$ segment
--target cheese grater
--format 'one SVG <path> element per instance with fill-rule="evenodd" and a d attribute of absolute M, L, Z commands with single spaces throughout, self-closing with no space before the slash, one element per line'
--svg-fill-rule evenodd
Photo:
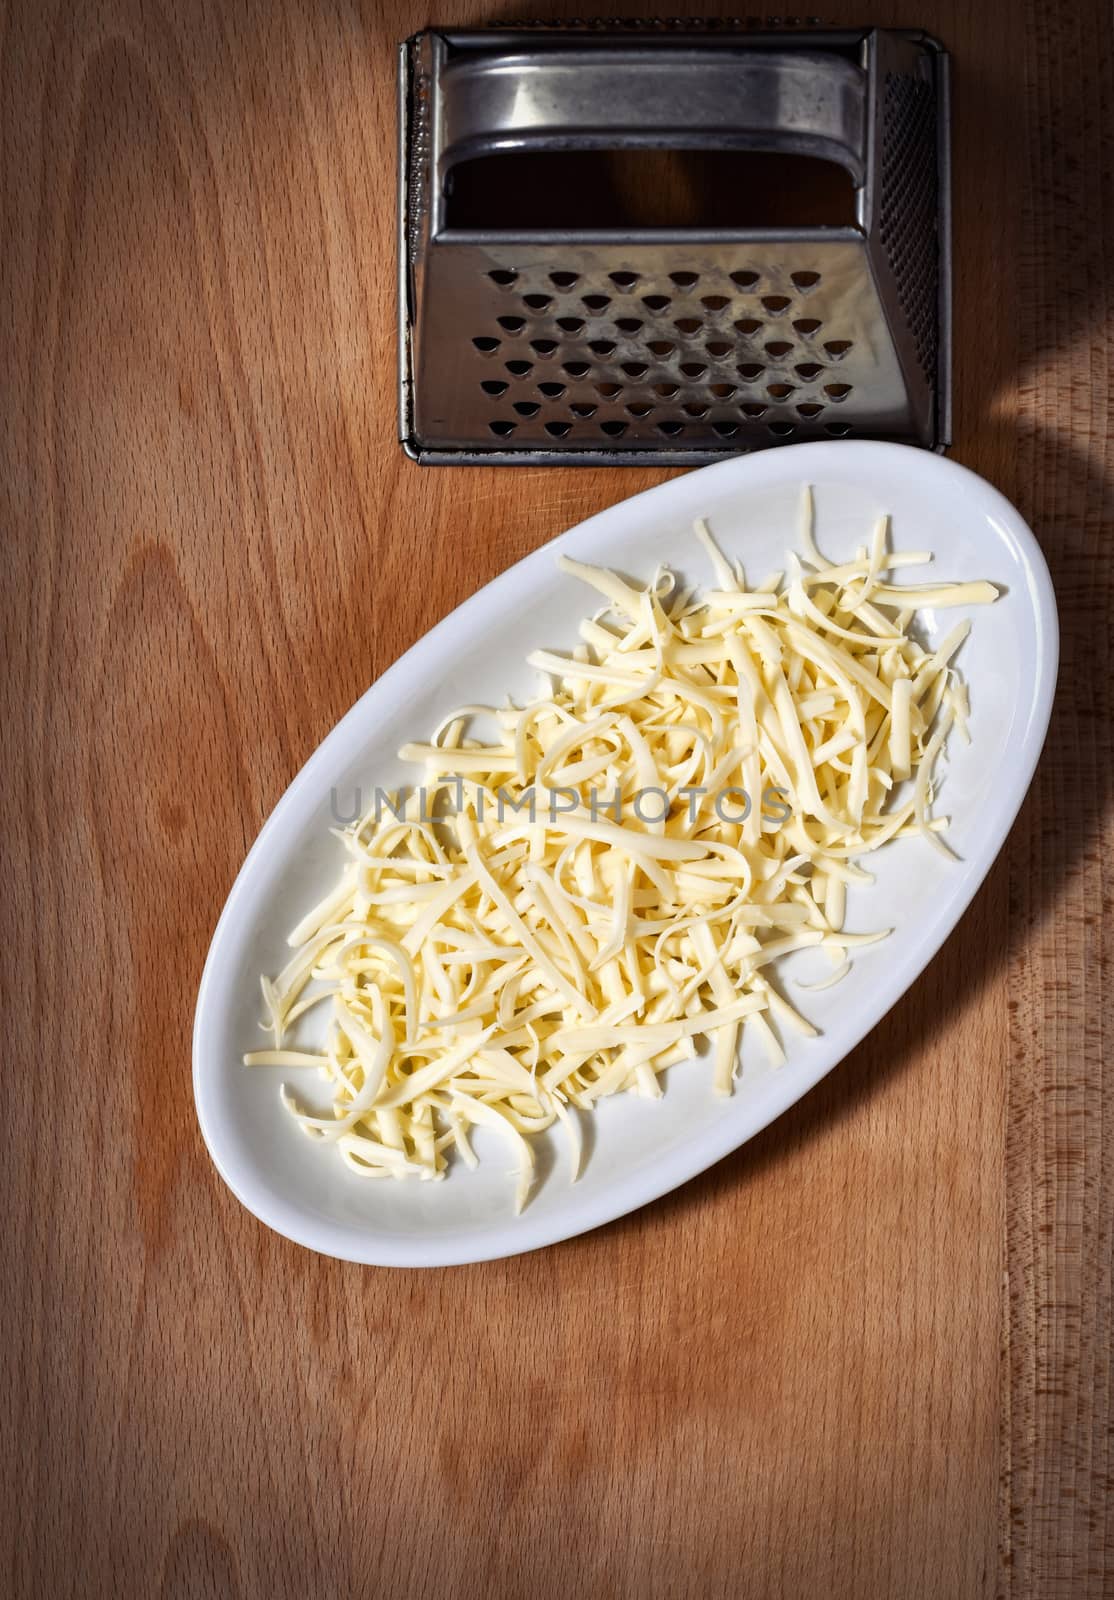
<path fill-rule="evenodd" d="M 947 57 L 925 34 L 874 29 L 777 31 L 738 24 L 661 21 L 425 31 L 406 41 L 400 53 L 400 436 L 409 455 L 429 464 L 695 464 L 786 441 L 851 436 L 887 438 L 941 450 L 950 440 L 950 288 Z"/>

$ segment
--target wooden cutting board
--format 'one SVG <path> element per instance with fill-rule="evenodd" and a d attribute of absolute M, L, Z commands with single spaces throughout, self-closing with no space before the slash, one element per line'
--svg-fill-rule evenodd
<path fill-rule="evenodd" d="M 755 1142 L 674 1196 L 586 1238 L 520 1260 L 430 1274 L 369 1271 L 317 1258 L 264 1231 L 231 1197 L 208 1162 L 192 1114 L 189 1049 L 193 1001 L 209 934 L 248 843 L 302 761 L 368 683 L 449 609 L 554 532 L 663 476 L 648 470 L 418 470 L 397 449 L 394 410 L 394 43 L 431 16 L 402 0 L 17 0 L 0 8 L 0 503 L 5 579 L 3 1295 L 5 1591 L 22 1596 L 726 1597 L 1073 1600 L 1110 1593 L 1112 1195 L 1114 1127 L 1109 960 L 1112 584 L 1110 15 L 1098 3 L 834 3 L 828 19 L 931 26 L 955 60 L 957 458 L 996 481 L 1035 525 L 1056 577 L 1064 627 L 1062 683 L 1045 760 L 1007 850 L 948 946 L 895 1011 L 819 1090 Z M 503 13 L 446 0 L 434 13 L 447 23 Z"/>

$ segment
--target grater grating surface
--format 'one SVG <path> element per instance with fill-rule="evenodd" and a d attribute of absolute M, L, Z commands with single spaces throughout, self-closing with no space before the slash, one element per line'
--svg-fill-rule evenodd
<path fill-rule="evenodd" d="M 898 287 L 899 296 L 925 378 L 931 380 L 936 364 L 937 286 L 936 253 L 925 245 L 935 237 L 937 204 L 936 162 L 934 156 L 936 137 L 936 104 L 931 84 L 908 73 L 889 72 L 884 89 L 882 184 L 880 232 Z"/>
<path fill-rule="evenodd" d="M 441 184 L 453 163 L 452 130 L 464 128 L 460 149 L 516 148 L 476 67 L 512 73 L 531 61 L 521 41 L 487 32 L 479 49 L 474 35 L 420 35 L 403 49 L 403 126 L 407 147 L 400 198 L 402 293 L 400 393 L 404 442 L 420 461 L 662 461 L 683 464 L 791 440 L 863 434 L 941 445 L 948 342 L 940 338 L 947 231 L 938 218 L 947 189 L 937 122 L 944 61 L 923 39 L 877 32 L 807 37 L 808 57 L 786 55 L 784 38 L 766 35 L 752 98 L 780 71 L 779 116 L 792 99 L 785 89 L 820 74 L 824 90 L 786 135 L 797 148 L 837 157 L 859 179 L 856 225 L 770 230 L 537 230 L 448 227 Z M 571 62 L 565 34 L 558 53 L 537 54 L 538 69 L 562 93 L 558 68 L 591 85 L 611 56 Z M 714 60 L 715 71 L 752 69 L 734 38 Z M 775 148 L 784 129 L 763 129 L 757 148 Z M 568 142 L 570 104 L 557 140 Z M 830 64 L 815 48 L 831 43 Z"/>
<path fill-rule="evenodd" d="M 624 440 L 634 444 L 692 437 L 735 440 L 743 428 L 760 424 L 771 438 L 845 436 L 852 428 L 840 414 L 872 363 L 859 361 L 855 340 L 856 322 L 836 293 L 825 297 L 825 272 L 816 267 L 788 272 L 729 248 L 715 261 L 679 254 L 673 271 L 650 274 L 637 271 L 620 249 L 611 260 L 597 247 L 579 271 L 542 261 L 525 267 L 478 268 L 497 294 L 481 283 L 476 313 L 469 325 L 470 354 L 464 357 L 459 411 L 442 422 L 462 445 L 486 443 L 475 425 L 475 395 L 483 396 L 482 420 L 489 437 L 535 443 L 571 438 L 588 447 Z M 838 277 L 843 265 L 833 251 L 828 277 Z"/>

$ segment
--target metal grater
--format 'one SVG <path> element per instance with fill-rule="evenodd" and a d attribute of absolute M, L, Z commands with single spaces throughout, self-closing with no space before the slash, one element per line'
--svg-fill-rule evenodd
<path fill-rule="evenodd" d="M 400 47 L 400 436 L 409 455 L 426 464 L 692 464 L 787 441 L 854 435 L 946 447 L 950 421 L 950 273 L 947 56 L 922 33 L 878 30 L 783 32 L 663 22 L 422 32 Z M 742 178 L 705 191 L 706 211 L 671 226 L 645 225 L 607 212 L 612 198 L 596 184 L 609 163 L 647 161 L 648 181 L 627 183 L 634 205 L 653 209 L 666 190 L 650 180 L 670 162 L 706 186 L 716 163 L 737 160 Z M 811 203 L 799 173 L 830 175 L 815 222 L 784 210 Z M 767 206 L 775 222 L 732 227 L 706 210 Z M 847 193 L 836 221 L 829 202 L 839 184 Z M 549 178 L 556 171 L 573 173 L 562 188 Z"/>

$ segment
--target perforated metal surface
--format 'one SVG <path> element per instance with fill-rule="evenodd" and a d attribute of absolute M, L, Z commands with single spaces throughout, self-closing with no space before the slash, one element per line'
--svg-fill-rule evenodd
<path fill-rule="evenodd" d="M 785 29 L 817 29 L 823 26 L 821 18 L 810 16 L 766 17 L 752 15 L 743 17 L 682 18 L 678 17 L 566 19 L 552 18 L 515 18 L 488 24 L 490 28 L 502 31 L 529 31 L 593 33 L 599 32 L 669 34 L 703 32 L 710 34 L 770 32 Z"/>
<path fill-rule="evenodd" d="M 884 85 L 880 233 L 896 281 L 899 299 L 922 371 L 931 382 L 936 367 L 938 283 L 936 121 L 935 93 L 930 82 L 902 73 L 888 73 Z"/>
<path fill-rule="evenodd" d="M 772 442 L 793 437 L 844 437 L 855 427 L 858 319 L 845 294 L 825 292 L 825 273 L 814 268 L 786 272 L 766 266 L 690 265 L 650 274 L 626 266 L 580 271 L 536 260 L 529 264 L 482 269 L 475 310 L 468 324 L 459 322 L 451 392 L 441 395 L 439 425 L 462 446 L 492 440 L 544 446 L 557 442 L 588 448 L 723 447 L 732 440 L 752 448 L 758 429 Z M 832 259 L 833 290 L 846 275 L 845 253 Z"/>
<path fill-rule="evenodd" d="M 507 379 L 482 379 L 480 387 L 491 403 L 490 433 L 503 439 L 521 430 L 561 440 L 577 429 L 580 437 L 682 439 L 687 429 L 700 439 L 737 437 L 741 426 L 762 420 L 773 437 L 788 437 L 803 423 L 814 424 L 853 393 L 853 385 L 836 378 L 833 368 L 854 348 L 852 339 L 821 339 L 827 330 L 819 319 L 805 316 L 808 294 L 822 282 L 819 272 L 792 273 L 792 294 L 762 294 L 761 274 L 746 269 L 727 274 L 675 270 L 663 284 L 632 271 L 609 273 L 605 285 L 588 285 L 572 270 L 549 272 L 541 285 L 497 269 L 488 277 L 502 288 L 508 309 L 496 319 L 496 337 L 473 339 L 474 348 L 500 359 Z M 851 430 L 833 417 L 824 427 L 841 436 Z"/>
<path fill-rule="evenodd" d="M 432 129 L 431 85 L 429 72 L 417 65 L 412 75 L 402 120 L 404 146 L 400 153 L 400 167 L 406 174 L 400 198 L 400 228 L 405 239 L 408 259 L 412 263 L 420 252 L 429 214 L 429 192 L 432 179 Z"/>

